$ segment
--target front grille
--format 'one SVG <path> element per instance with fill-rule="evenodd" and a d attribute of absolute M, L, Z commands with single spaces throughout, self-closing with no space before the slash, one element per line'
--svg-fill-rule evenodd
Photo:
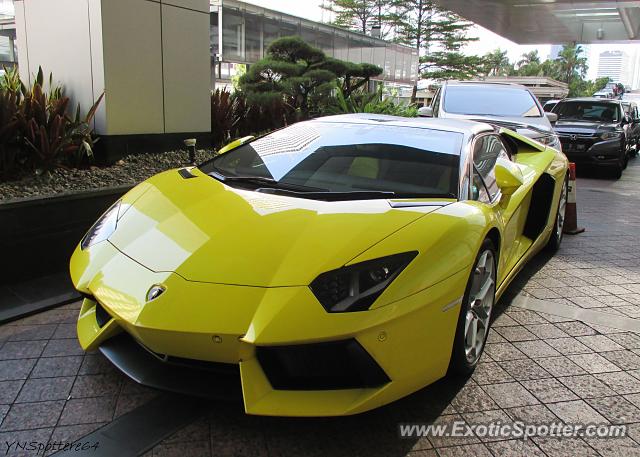
<path fill-rule="evenodd" d="M 378 387 L 389 382 L 389 378 L 384 371 L 355 339 L 334 342 L 300 345 L 278 346 L 265 346 L 256 348 L 258 360 L 272 387 L 277 390 L 325 390 Z"/>
<path fill-rule="evenodd" d="M 562 148 L 564 152 L 580 152 L 587 151 L 595 143 L 596 139 L 592 137 L 584 137 L 578 136 L 575 140 L 567 137 L 560 137 Z"/>

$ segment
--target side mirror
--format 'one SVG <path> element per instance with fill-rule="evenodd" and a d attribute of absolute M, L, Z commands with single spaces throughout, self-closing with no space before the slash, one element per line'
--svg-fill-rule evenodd
<path fill-rule="evenodd" d="M 422 107 L 418 109 L 418 116 L 421 117 L 433 117 L 433 109 L 430 107 Z"/>
<path fill-rule="evenodd" d="M 223 154 L 244 144 L 254 139 L 254 136 L 247 136 L 242 138 L 241 138 L 234 141 L 228 144 L 221 148 L 218 152 L 218 154 Z"/>
<path fill-rule="evenodd" d="M 520 168 L 514 163 L 509 160 L 502 158 L 498 158 L 495 167 L 496 182 L 503 195 L 508 197 L 512 195 L 523 185 L 524 179 Z"/>
<path fill-rule="evenodd" d="M 555 113 L 549 112 L 545 112 L 545 115 L 549 121 L 549 122 L 554 123 L 558 120 L 558 115 Z"/>

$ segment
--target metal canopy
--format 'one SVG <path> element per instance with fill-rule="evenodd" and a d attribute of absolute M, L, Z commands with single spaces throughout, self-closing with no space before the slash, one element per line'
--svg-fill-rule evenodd
<path fill-rule="evenodd" d="M 640 41 L 640 0 L 597 0 L 583 1 L 561 0 L 436 0 L 442 7 L 455 12 L 461 16 L 519 44 L 539 44 L 577 42 L 583 44 Z"/>

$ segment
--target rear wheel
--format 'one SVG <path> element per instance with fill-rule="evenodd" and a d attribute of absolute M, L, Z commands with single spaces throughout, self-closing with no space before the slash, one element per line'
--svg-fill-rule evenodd
<path fill-rule="evenodd" d="M 466 375 L 472 372 L 477 364 L 483 351 L 490 325 L 491 314 L 495 300 L 496 272 L 496 258 L 495 249 L 492 242 L 487 239 L 483 243 L 476 259 L 468 281 L 459 316 L 451 359 L 448 372 L 462 375 Z"/>
<path fill-rule="evenodd" d="M 567 200 L 568 194 L 568 177 L 565 177 L 560 196 L 553 229 L 551 236 L 547 244 L 547 248 L 551 251 L 555 251 L 559 249 L 563 237 L 563 233 Z"/>

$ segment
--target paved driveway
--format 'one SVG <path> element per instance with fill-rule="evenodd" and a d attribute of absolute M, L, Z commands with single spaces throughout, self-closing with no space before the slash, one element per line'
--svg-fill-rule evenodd
<path fill-rule="evenodd" d="M 483 359 L 470 379 L 447 379 L 382 409 L 355 417 L 327 419 L 282 419 L 245 416 L 239 406 L 222 402 L 211 404 L 208 414 L 162 442 L 145 455 L 208 456 L 453 456 L 471 455 L 522 456 L 640 456 L 640 244 L 636 236 L 640 226 L 640 161 L 634 160 L 620 182 L 581 178 L 578 185 L 579 219 L 588 232 L 574 237 L 566 237 L 558 254 L 551 258 L 541 255 L 524 270 L 496 311 L 496 316 Z M 114 370 L 99 354 L 83 354 L 75 338 L 74 324 L 79 304 L 73 304 L 0 327 L 0 453 L 5 454 L 7 441 L 70 441 L 84 436 L 154 398 L 157 392 L 137 385 Z M 529 423 L 575 423 L 628 424 L 627 438 L 536 438 L 525 440 L 479 436 L 399 438 L 398 423 L 452 423 L 460 420 L 472 425 L 498 421 L 504 424 L 520 420 Z M 31 451 L 9 452 L 9 455 L 36 455 Z M 521 296 L 511 304 L 511 296 Z"/>

